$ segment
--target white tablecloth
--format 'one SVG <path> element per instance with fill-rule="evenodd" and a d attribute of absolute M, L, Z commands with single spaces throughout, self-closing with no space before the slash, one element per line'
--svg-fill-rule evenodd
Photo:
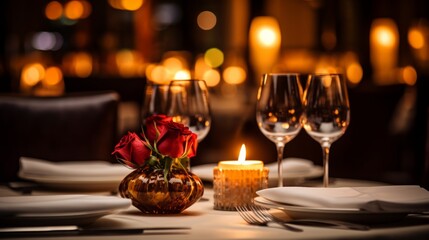
<path fill-rule="evenodd" d="M 208 200 L 198 202 L 186 210 L 182 214 L 174 215 L 145 215 L 133 207 L 115 214 L 108 215 L 99 219 L 90 226 L 93 227 L 125 227 L 129 228 L 134 227 L 163 227 L 168 226 L 187 227 L 191 227 L 191 230 L 172 232 L 168 234 L 156 233 L 145 233 L 141 235 L 107 236 L 55 237 L 55 239 L 118 239 L 124 240 L 129 239 L 185 239 L 189 240 L 196 239 L 282 239 L 362 239 L 373 238 L 377 239 L 381 238 L 386 239 L 428 239 L 429 233 L 429 216 L 412 217 L 408 217 L 401 222 L 389 224 L 372 226 L 371 230 L 367 231 L 345 230 L 323 227 L 298 226 L 304 230 L 303 232 L 291 232 L 279 227 L 262 227 L 249 225 L 239 216 L 237 212 L 229 211 L 221 211 L 213 209 L 213 192 L 211 188 L 206 187 L 204 198 Z M 356 182 L 350 185 L 355 185 L 369 186 L 366 182 Z M 337 181 L 336 185 L 341 186 L 341 181 Z M 30 238 L 33 239 L 46 239 L 44 238 Z M 350 181 L 345 181 L 347 186 Z"/>

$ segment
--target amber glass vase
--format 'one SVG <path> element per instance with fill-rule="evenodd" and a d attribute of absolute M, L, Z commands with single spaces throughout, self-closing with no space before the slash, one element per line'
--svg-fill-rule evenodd
<path fill-rule="evenodd" d="M 148 166 L 136 169 L 123 179 L 119 187 L 120 195 L 124 198 L 129 198 L 132 200 L 132 204 L 144 213 L 153 214 L 173 214 L 180 213 L 192 205 L 200 199 L 204 192 L 203 184 L 199 177 L 192 173 L 182 168 L 172 168 L 170 172 L 166 175 L 168 180 L 164 179 L 164 169 L 154 169 Z"/>

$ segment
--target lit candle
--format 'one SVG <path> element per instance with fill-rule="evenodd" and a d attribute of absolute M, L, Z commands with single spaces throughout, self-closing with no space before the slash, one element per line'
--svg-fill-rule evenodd
<path fill-rule="evenodd" d="M 268 168 L 264 168 L 263 162 L 258 160 L 245 160 L 246 156 L 246 151 L 244 143 L 240 151 L 240 152 L 238 161 L 220 161 L 217 167 L 214 168 L 214 208 L 220 210 L 235 210 L 236 205 L 237 206 L 251 203 L 253 199 L 256 195 L 256 191 L 268 187 Z"/>

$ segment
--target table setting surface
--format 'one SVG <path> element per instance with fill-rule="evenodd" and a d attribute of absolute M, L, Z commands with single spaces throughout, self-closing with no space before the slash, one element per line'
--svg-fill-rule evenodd
<path fill-rule="evenodd" d="M 120 239 L 134 239 L 138 237 L 147 237 L 151 239 L 268 239 L 328 239 L 373 238 L 382 237 L 388 239 L 425 239 L 429 234 L 429 215 L 409 215 L 396 221 L 374 224 L 370 224 L 370 230 L 365 231 L 338 229 L 324 226 L 300 225 L 302 232 L 296 232 L 288 231 L 281 227 L 274 225 L 267 227 L 247 224 L 236 211 L 227 211 L 213 210 L 213 190 L 210 185 L 206 183 L 205 192 L 203 198 L 180 214 L 144 214 L 132 205 L 98 217 L 82 228 L 87 229 L 144 229 L 143 233 L 123 234 Z M 73 238 L 86 239 L 117 239 L 118 235 L 105 232 L 107 234 L 90 235 L 74 235 Z M 348 179 L 337 179 L 331 187 L 343 187 L 348 186 L 355 181 Z M 60 192 L 37 190 L 32 192 L 32 196 L 42 195 L 46 196 L 53 195 L 58 196 Z M 17 192 L 12 191 L 3 185 L 0 192 L 2 197 L 11 195 L 20 196 Z M 45 239 L 45 237 L 26 235 L 19 238 L 40 239 Z M 372 182 L 362 182 L 356 181 L 356 186 L 367 186 Z M 69 235 L 55 235 L 55 239 L 69 239 Z M 100 197 L 112 197 L 111 193 L 96 193 Z M 76 194 L 76 193 L 65 192 L 60 194 Z M 35 231 L 39 227 L 33 227 Z M 12 239 L 19 239 L 17 236 Z M 166 230 L 163 228 L 173 228 Z M 0 237 L 4 239 L 9 237 Z"/>

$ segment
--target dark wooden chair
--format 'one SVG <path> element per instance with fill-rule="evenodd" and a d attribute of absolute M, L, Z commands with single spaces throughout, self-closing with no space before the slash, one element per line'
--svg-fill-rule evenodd
<path fill-rule="evenodd" d="M 16 180 L 19 167 L 19 157 L 24 156 L 54 161 L 89 160 L 101 160 L 112 161 L 111 154 L 117 138 L 117 120 L 119 96 L 116 92 L 95 92 L 67 94 L 59 97 L 43 97 L 25 96 L 14 94 L 0 95 L 0 181 L 3 182 Z"/>

